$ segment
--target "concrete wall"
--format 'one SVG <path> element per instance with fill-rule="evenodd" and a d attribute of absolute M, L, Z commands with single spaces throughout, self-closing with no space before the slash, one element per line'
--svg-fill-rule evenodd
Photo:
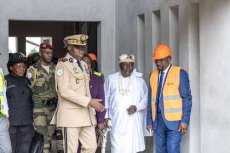
<path fill-rule="evenodd" d="M 100 48 L 100 54 L 102 55 L 99 62 L 101 63 L 101 68 L 106 76 L 115 70 L 115 61 L 111 60 L 115 58 L 115 15 L 115 0 L 101 0 L 96 2 L 96 4 L 94 0 L 70 0 L 66 1 L 58 0 L 49 1 L 43 0 L 36 1 L 26 0 L 10 0 L 6 3 L 4 0 L 0 0 L 0 37 L 0 54 L 1 52 L 0 59 L 1 57 L 0 64 L 2 68 L 3 66 L 6 71 L 5 66 L 8 59 L 8 30 L 9 20 L 21 20 L 44 21 L 100 21 L 100 30 L 99 36 L 101 44 L 99 44 Z M 110 57 L 110 60 L 107 58 Z"/>
<path fill-rule="evenodd" d="M 191 118 L 190 132 L 183 136 L 181 148 L 181 153 L 200 153 L 200 101 L 199 78 L 200 77 L 199 66 L 199 6 L 197 1 L 191 0 L 186 1 L 176 0 L 146 0 L 145 2 L 137 0 L 116 0 L 116 57 L 125 52 L 136 54 L 136 66 L 139 71 L 143 72 L 147 83 L 150 72 L 156 67 L 152 60 L 152 51 L 158 43 L 168 43 L 173 50 L 173 56 L 172 63 L 180 66 L 189 72 L 191 86 L 193 97 L 193 108 Z M 149 143 L 147 146 L 148 150 L 154 145 Z M 116 67 L 118 70 L 118 65 Z"/>
<path fill-rule="evenodd" d="M 229 112 L 230 105 L 229 101 L 230 95 L 229 93 L 230 89 L 229 85 L 230 83 L 229 59 L 230 53 L 230 47 L 229 43 L 230 39 L 230 19 L 230 1 L 226 0 L 200 0 L 200 68 L 200 97 L 201 105 L 200 109 L 201 113 L 201 153 L 228 153 L 230 150 L 229 140 L 230 134 L 229 130 L 230 124 L 230 110 Z"/>
<path fill-rule="evenodd" d="M 189 73 L 193 99 L 193 106 L 189 132 L 183 137 L 181 151 L 183 153 L 226 153 L 230 151 L 229 139 L 230 115 L 228 109 L 230 105 L 228 102 L 230 98 L 229 93 L 230 71 L 228 70 L 230 51 L 229 43 L 230 27 L 230 1 L 224 0 L 149 0 L 142 1 L 138 0 L 100 0 L 96 2 L 93 0 L 71 0 L 65 1 L 57 0 L 48 2 L 44 0 L 35 1 L 25 0 L 8 0 L 6 4 L 5 0 L 0 0 L 0 65 L 5 68 L 6 63 L 8 59 L 8 30 L 9 20 L 58 21 L 97 21 L 101 22 L 98 27 L 98 45 L 100 49 L 99 56 L 102 71 L 107 75 L 118 70 L 117 57 L 123 53 L 133 53 L 137 58 L 136 66 L 138 70 L 144 73 L 146 80 L 152 70 L 155 66 L 151 59 L 152 49 L 160 42 L 169 43 L 174 52 L 173 59 L 173 63 L 181 66 Z M 148 150 L 153 147 L 153 144 L 148 143 Z"/>
<path fill-rule="evenodd" d="M 187 146 L 190 153 L 200 153 L 200 62 L 199 41 L 199 7 L 198 3 L 189 3 L 189 4 L 186 9 L 188 10 L 187 14 L 188 18 L 187 17 L 188 27 L 188 45 L 187 43 L 188 49 L 188 54 L 187 52 L 188 59 L 190 83 L 192 92 L 192 102 L 193 102 L 190 126 L 189 137 L 186 138 L 189 139 L 189 146 Z"/>

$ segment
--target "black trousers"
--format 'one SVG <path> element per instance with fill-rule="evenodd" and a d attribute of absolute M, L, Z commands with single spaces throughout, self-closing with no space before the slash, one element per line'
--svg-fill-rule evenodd
<path fill-rule="evenodd" d="M 30 146 L 32 139 L 34 135 L 34 129 L 33 125 L 14 126 L 10 125 L 9 130 L 10 137 L 11 141 L 12 149 L 12 153 L 29 153 Z"/>

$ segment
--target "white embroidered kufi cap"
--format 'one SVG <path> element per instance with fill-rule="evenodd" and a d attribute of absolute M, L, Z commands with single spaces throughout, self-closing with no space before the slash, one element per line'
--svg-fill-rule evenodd
<path fill-rule="evenodd" d="M 135 56 L 131 54 L 122 54 L 119 58 L 119 63 L 128 62 L 134 62 L 135 60 Z"/>

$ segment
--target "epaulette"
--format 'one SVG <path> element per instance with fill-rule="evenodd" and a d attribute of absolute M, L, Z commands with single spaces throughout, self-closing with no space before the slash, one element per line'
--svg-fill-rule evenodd
<path fill-rule="evenodd" d="M 63 63 L 70 60 L 63 58 L 61 60 L 59 59 L 56 65 L 60 63 Z"/>
<path fill-rule="evenodd" d="M 37 68 L 35 65 L 33 65 L 29 67 L 27 71 L 29 72 L 31 70 L 35 71 Z"/>
<path fill-rule="evenodd" d="M 38 63 L 37 62 L 35 63 L 31 66 L 30 67 L 38 68 Z"/>

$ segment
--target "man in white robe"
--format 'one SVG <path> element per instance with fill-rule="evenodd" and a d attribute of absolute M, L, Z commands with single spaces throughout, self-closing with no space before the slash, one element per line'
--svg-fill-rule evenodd
<path fill-rule="evenodd" d="M 111 149 L 111 153 L 134 153 L 146 150 L 145 149 L 144 134 L 144 125 L 143 123 L 145 119 L 144 113 L 146 109 L 147 103 L 147 96 L 148 90 L 145 82 L 143 78 L 142 79 L 142 74 L 137 72 L 134 68 L 134 59 L 135 61 L 134 55 L 124 54 L 119 57 L 120 72 L 111 75 L 106 79 L 105 84 L 105 106 L 107 110 L 105 118 L 110 118 L 112 123 L 112 128 L 110 132 Z"/>

